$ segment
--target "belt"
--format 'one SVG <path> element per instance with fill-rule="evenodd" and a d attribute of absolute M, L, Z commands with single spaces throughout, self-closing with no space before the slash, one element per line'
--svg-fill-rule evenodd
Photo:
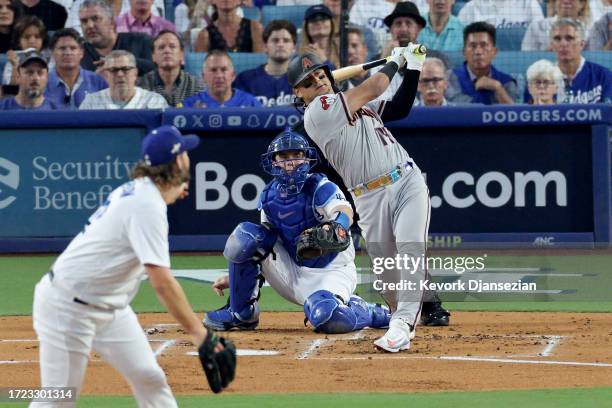
<path fill-rule="evenodd" d="M 90 304 L 76 297 L 74 297 L 73 300 L 76 304 L 77 303 L 84 305 L 88 305 Z M 54 273 L 51 269 L 48 273 L 51 282 L 53 281 L 54 277 Z"/>
<path fill-rule="evenodd" d="M 393 184 L 404 175 L 409 173 L 413 168 L 413 162 L 406 162 L 406 163 L 398 165 L 390 171 L 374 179 L 351 188 L 348 190 L 351 192 L 357 197 L 367 192 L 372 191 L 378 188 Z"/>

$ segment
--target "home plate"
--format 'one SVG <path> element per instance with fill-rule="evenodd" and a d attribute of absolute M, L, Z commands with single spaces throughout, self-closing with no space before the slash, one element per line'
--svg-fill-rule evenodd
<path fill-rule="evenodd" d="M 281 353 L 280 352 L 273 350 L 265 350 L 245 349 L 237 349 L 237 356 L 269 356 L 278 355 Z M 185 354 L 192 356 L 196 356 L 199 354 L 196 352 L 188 352 Z"/>

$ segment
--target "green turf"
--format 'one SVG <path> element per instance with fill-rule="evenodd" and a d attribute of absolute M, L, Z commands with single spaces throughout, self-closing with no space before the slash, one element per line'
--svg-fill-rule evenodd
<path fill-rule="evenodd" d="M 218 407 L 229 408 L 250 408 L 254 407 L 277 408 L 313 408 L 340 408 L 344 407 L 357 408 L 373 408 L 377 407 L 394 408 L 426 408 L 434 407 L 469 408 L 487 407 L 506 408 L 526 407 L 533 408 L 570 408 L 579 406 L 583 408 L 594 407 L 601 408 L 612 407 L 612 388 L 583 388 L 579 389 L 560 389 L 505 391 L 421 393 L 409 394 L 400 393 L 388 394 L 377 393 L 361 394 L 354 393 L 324 394 L 273 394 L 237 395 L 222 394 L 217 396 L 178 396 L 178 403 L 181 408 Z M 137 406 L 131 396 L 84 396 L 78 400 L 77 408 L 99 408 L 112 406 L 114 408 L 131 408 Z M 0 403 L 0 407 L 14 407 L 25 406 L 25 404 L 4 404 Z"/>
<path fill-rule="evenodd" d="M 18 257 L 0 257 L 0 315 L 26 315 L 31 313 L 33 290 L 35 284 L 48 269 L 56 256 L 20 256 Z M 579 256 L 543 257 L 490 257 L 487 262 L 487 266 L 534 266 L 552 268 L 560 272 L 598 273 L 599 278 L 584 277 L 570 282 L 577 285 L 584 289 L 598 291 L 598 298 L 603 299 L 605 294 L 609 296 L 612 285 L 612 257 L 608 256 Z M 487 299 L 482 297 L 481 301 L 460 302 L 444 302 L 451 311 L 539 311 L 612 312 L 612 301 L 533 301 L 519 298 L 512 301 L 482 301 Z M 181 279 L 182 284 L 194 309 L 198 311 L 211 310 L 222 306 L 226 300 L 217 296 L 211 289 L 209 284 Z M 173 268 L 180 269 L 215 268 L 226 268 L 226 261 L 221 256 L 174 256 L 172 260 Z M 134 310 L 141 312 L 160 312 L 164 310 L 146 281 L 133 303 Z M 262 289 L 261 310 L 286 311 L 299 311 L 300 308 L 284 300 L 269 287 Z M 357 289 L 359 294 L 373 301 L 380 301 L 379 297 L 366 284 Z M 549 284 L 555 285 L 558 278 L 547 278 Z"/>

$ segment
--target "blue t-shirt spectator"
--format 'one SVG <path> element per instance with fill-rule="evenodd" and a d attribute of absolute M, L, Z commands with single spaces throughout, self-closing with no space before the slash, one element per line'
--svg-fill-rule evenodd
<path fill-rule="evenodd" d="M 569 83 L 566 80 L 565 95 L 565 99 L 561 102 L 566 103 L 588 104 L 591 103 L 612 103 L 612 71 L 598 64 L 587 61 L 583 58 L 575 76 Z"/>
<path fill-rule="evenodd" d="M 455 103 L 476 103 L 488 105 L 496 104 L 495 92 L 488 90 L 477 90 L 475 86 L 477 79 L 475 75 L 468 69 L 467 62 L 462 65 L 454 69 L 451 74 L 449 80 L 449 85 L 445 95 L 448 100 Z M 500 82 L 511 99 L 516 101 L 518 96 L 518 90 L 516 81 L 509 75 L 498 70 L 491 64 L 490 69 L 489 77 Z"/>
<path fill-rule="evenodd" d="M 286 73 L 280 76 L 271 76 L 264 70 L 265 64 L 253 69 L 244 71 L 238 75 L 233 84 L 234 87 L 249 93 L 255 96 L 260 101 L 263 106 L 268 107 L 291 104 L 293 97 L 293 91 L 288 81 L 288 77 Z"/>
<path fill-rule="evenodd" d="M 37 107 L 26 107 L 21 105 L 16 101 L 15 97 L 10 97 L 0 101 L 0 110 L 56 110 L 61 108 L 55 104 L 55 103 L 47 99 L 44 99 L 43 103 Z"/>
<path fill-rule="evenodd" d="M 439 34 L 432 29 L 429 14 L 426 17 L 427 25 L 423 28 L 418 36 L 418 42 L 424 44 L 429 48 L 438 51 L 461 51 L 464 45 L 463 36 L 464 25 L 457 17 L 450 15 L 447 23 Z"/>
<path fill-rule="evenodd" d="M 108 88 L 108 85 L 102 76 L 94 72 L 81 68 L 77 81 L 73 87 L 72 92 L 69 91 L 67 86 L 54 69 L 49 72 L 49 77 L 45 95 L 46 99 L 53 101 L 57 105 L 62 108 L 73 109 L 77 109 L 85 98 L 88 93 L 93 93 Z"/>
<path fill-rule="evenodd" d="M 221 104 L 208 93 L 208 91 L 202 91 L 197 94 L 187 98 L 183 101 L 182 105 L 176 107 L 207 108 L 230 107 L 262 107 L 262 104 L 252 95 L 239 89 L 233 89 L 233 94 L 231 98 L 223 104 Z"/>

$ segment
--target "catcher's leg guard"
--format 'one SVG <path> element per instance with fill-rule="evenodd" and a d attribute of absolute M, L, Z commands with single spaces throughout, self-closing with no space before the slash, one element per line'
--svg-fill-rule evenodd
<path fill-rule="evenodd" d="M 278 236 L 278 234 L 266 224 L 261 225 L 249 222 L 241 222 L 234 230 L 228 238 L 223 253 L 227 260 L 238 264 L 250 261 L 261 262 L 271 253 Z"/>
<path fill-rule="evenodd" d="M 365 300 L 356 295 L 352 295 L 348 303 L 349 307 L 354 310 L 356 314 L 364 315 L 364 321 L 366 314 L 362 311 L 367 310 L 370 318 L 369 322 L 364 327 L 379 328 L 388 327 L 391 317 L 391 313 L 388 307 L 384 305 L 365 302 Z"/>
<path fill-rule="evenodd" d="M 306 301 L 304 305 L 304 311 L 307 319 L 314 327 L 315 331 L 332 334 L 346 333 L 366 327 L 384 327 L 389 324 L 390 314 L 388 308 L 380 305 L 369 304 L 359 297 L 354 295 L 350 299 L 348 304 L 344 304 L 341 299 L 330 292 L 325 290 L 319 290 L 311 295 Z"/>
<path fill-rule="evenodd" d="M 259 290 L 263 282 L 263 277 L 260 276 L 259 261 L 264 259 L 271 252 L 277 237 L 274 232 L 262 225 L 244 222 L 238 225 L 228 239 L 224 252 L 225 257 L 229 260 L 229 271 L 230 291 L 228 304 L 220 309 L 207 313 L 204 320 L 205 325 L 216 330 L 228 330 L 234 328 L 249 330 L 255 328 L 259 321 L 259 307 L 257 301 L 260 295 Z"/>
<path fill-rule="evenodd" d="M 222 331 L 229 330 L 235 328 L 246 330 L 250 330 L 255 329 L 259 321 L 259 311 L 258 300 L 260 295 L 259 290 L 263 283 L 263 279 L 259 274 L 259 265 L 253 261 L 249 261 L 241 264 L 230 262 L 229 267 L 230 292 L 228 302 L 224 307 L 207 313 L 204 319 L 204 324 L 212 329 Z"/>

